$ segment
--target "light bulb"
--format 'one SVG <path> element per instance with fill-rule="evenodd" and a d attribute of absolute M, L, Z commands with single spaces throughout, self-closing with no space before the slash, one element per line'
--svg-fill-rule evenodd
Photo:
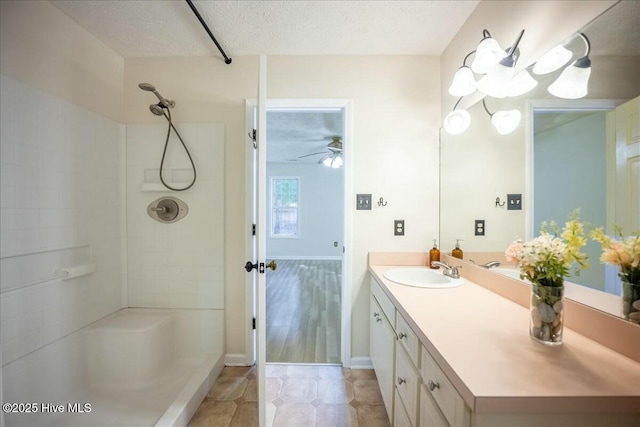
<path fill-rule="evenodd" d="M 444 123 L 444 127 L 446 131 L 450 134 L 455 135 L 459 134 L 463 132 L 469 127 L 471 119 L 469 112 L 465 110 L 460 109 L 456 109 L 449 113 L 445 118 Z"/>
<path fill-rule="evenodd" d="M 466 66 L 462 66 L 457 70 L 455 74 L 451 85 L 448 90 L 451 95 L 460 97 L 469 95 L 476 90 L 476 82 L 471 69 Z"/>
<path fill-rule="evenodd" d="M 491 120 L 492 125 L 495 127 L 498 133 L 504 135 L 508 134 L 512 132 L 516 129 L 519 124 L 521 119 L 521 115 L 520 110 L 515 110 L 498 111 L 492 115 Z"/>
<path fill-rule="evenodd" d="M 543 55 L 534 65 L 532 70 L 534 74 L 539 75 L 547 74 L 557 70 L 568 62 L 572 56 L 572 52 L 561 45 L 558 45 Z"/>
<path fill-rule="evenodd" d="M 497 63 L 506 56 L 506 52 L 502 49 L 497 41 L 492 38 L 484 38 L 479 44 L 476 50 L 474 61 L 472 62 L 471 69 L 478 74 L 485 74 Z"/>
<path fill-rule="evenodd" d="M 588 91 L 588 83 L 591 72 L 590 61 L 581 58 L 563 70 L 559 77 L 547 89 L 549 93 L 557 97 L 567 99 L 578 99 L 587 95 Z"/>
<path fill-rule="evenodd" d="M 535 79 L 533 79 L 526 69 L 524 69 L 518 73 L 512 78 L 507 90 L 507 96 L 514 97 L 522 95 L 530 91 L 536 87 L 538 83 Z"/>

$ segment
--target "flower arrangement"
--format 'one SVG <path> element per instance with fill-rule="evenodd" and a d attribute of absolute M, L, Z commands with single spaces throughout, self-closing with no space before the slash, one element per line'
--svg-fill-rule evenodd
<path fill-rule="evenodd" d="M 619 275 L 623 281 L 634 284 L 640 285 L 640 231 L 626 237 L 623 237 L 621 230 L 616 227 L 616 233 L 620 239 L 618 240 L 610 237 L 605 234 L 602 228 L 597 228 L 591 231 L 590 236 L 593 240 L 598 241 L 601 245 L 603 251 L 600 260 L 603 263 L 618 266 L 620 269 Z"/>
<path fill-rule="evenodd" d="M 590 237 L 600 243 L 603 251 L 600 260 L 603 263 L 617 266 L 621 269 L 618 274 L 622 281 L 622 313 L 625 319 L 640 324 L 640 232 L 636 232 L 629 236 L 623 237 L 621 230 L 616 227 L 616 233 L 620 239 L 615 239 L 605 235 L 602 228 L 597 228 L 591 231 Z"/>
<path fill-rule="evenodd" d="M 505 255 L 508 261 L 513 262 L 519 267 L 521 278 L 542 286 L 563 286 L 564 277 L 568 276 L 570 267 L 573 262 L 577 262 L 582 268 L 586 267 L 586 255 L 579 251 L 586 244 L 586 240 L 583 224 L 579 222 L 579 211 L 575 210 L 571 215 L 559 236 L 557 224 L 553 222 L 549 223 L 543 222 L 541 226 L 541 235 L 527 242 L 515 241 L 505 250 Z"/>

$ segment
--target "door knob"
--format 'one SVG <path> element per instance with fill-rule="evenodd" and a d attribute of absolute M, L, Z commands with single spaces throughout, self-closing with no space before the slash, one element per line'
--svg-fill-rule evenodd
<path fill-rule="evenodd" d="M 250 262 L 252 261 L 247 261 L 247 262 L 244 267 L 247 272 L 251 272 L 253 269 L 257 269 L 258 268 L 258 264 L 256 263 L 254 264 Z"/>
<path fill-rule="evenodd" d="M 277 267 L 275 260 L 273 260 L 271 261 L 265 265 L 265 267 L 271 269 L 273 271 L 275 271 Z"/>

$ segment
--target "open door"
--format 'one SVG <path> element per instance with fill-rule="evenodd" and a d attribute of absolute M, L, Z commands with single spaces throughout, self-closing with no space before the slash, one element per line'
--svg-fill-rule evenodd
<path fill-rule="evenodd" d="M 248 259 L 244 267 L 250 276 L 247 280 L 247 313 L 254 313 L 255 334 L 248 334 L 246 350 L 248 364 L 256 360 L 257 369 L 258 405 L 259 427 L 266 426 L 266 392 L 265 357 L 266 335 L 264 310 L 265 306 L 266 290 L 265 272 L 267 268 L 275 269 L 275 263 L 266 264 L 266 213 L 263 208 L 266 204 L 266 149 L 265 145 L 266 137 L 266 56 L 262 55 L 259 62 L 259 77 L 257 106 L 255 114 L 248 114 L 250 118 L 256 117 L 254 128 L 252 123 L 249 127 L 249 132 L 253 140 L 253 144 L 247 147 L 247 219 L 253 230 L 246 251 Z"/>

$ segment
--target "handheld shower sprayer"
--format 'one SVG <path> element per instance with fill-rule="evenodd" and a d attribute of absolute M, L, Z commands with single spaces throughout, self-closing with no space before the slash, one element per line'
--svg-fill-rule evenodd
<path fill-rule="evenodd" d="M 138 85 L 141 90 L 153 92 L 160 101 L 158 105 L 163 108 L 174 108 L 175 104 L 175 101 L 165 99 L 156 89 L 152 84 L 146 83 L 141 83 Z M 157 115 L 161 115 L 163 114 L 158 114 L 150 105 L 150 110 Z"/>
<path fill-rule="evenodd" d="M 159 99 L 159 103 L 150 105 L 149 109 L 155 116 L 164 116 L 168 122 L 168 126 L 162 158 L 160 163 L 159 172 L 160 180 L 165 187 L 173 191 L 183 191 L 192 187 L 196 180 L 196 168 L 190 153 L 185 143 L 180 134 L 173 124 L 170 109 L 175 107 L 175 102 L 172 100 L 167 100 L 161 95 L 159 93 L 153 85 L 148 83 L 141 83 L 138 85 L 141 90 L 152 92 Z M 171 130 L 173 130 L 183 146 L 191 164 L 193 172 L 193 177 L 192 182 L 185 187 L 181 188 L 176 188 L 169 185 L 164 181 L 163 175 L 164 163 L 170 136 Z"/>

